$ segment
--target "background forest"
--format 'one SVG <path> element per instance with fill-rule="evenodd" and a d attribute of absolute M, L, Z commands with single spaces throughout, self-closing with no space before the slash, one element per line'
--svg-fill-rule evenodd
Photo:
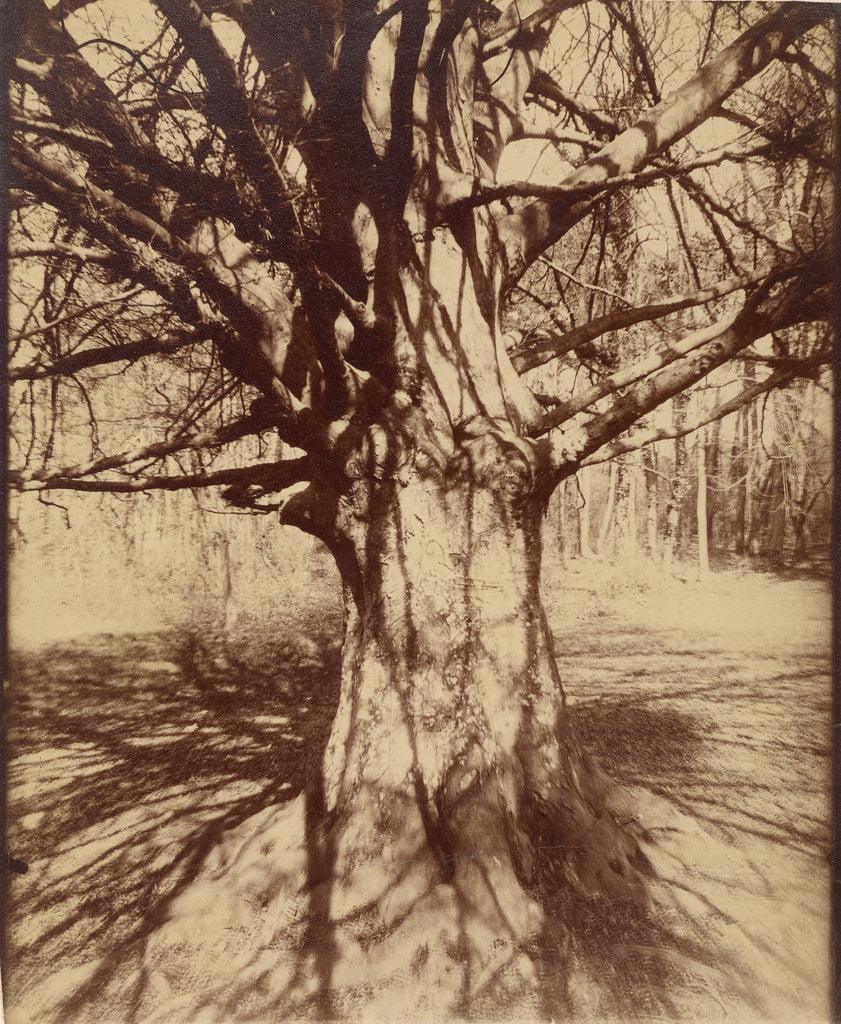
<path fill-rule="evenodd" d="M 830 563 L 832 474 L 833 470 L 830 381 L 827 375 L 774 393 L 687 438 L 679 436 L 585 469 L 563 483 L 552 497 L 544 522 L 546 588 L 561 586 L 563 567 L 582 569 L 595 576 L 645 580 L 654 587 L 658 579 L 730 569 L 742 572 L 829 573 Z M 61 495 L 40 502 L 35 495 L 10 496 L 10 619 L 13 642 L 92 631 L 201 623 L 203 627 L 232 628 L 244 613 L 251 622 L 270 617 L 279 600 L 328 601 L 338 612 L 338 582 L 332 562 L 320 543 L 291 528 L 279 531 L 274 517 L 235 511 L 209 493 L 154 492 L 143 495 Z M 728 381 L 731 371 L 671 403 L 662 414 L 663 430 L 718 403 L 728 387 L 757 379 L 756 363 L 745 360 L 743 382 Z"/>

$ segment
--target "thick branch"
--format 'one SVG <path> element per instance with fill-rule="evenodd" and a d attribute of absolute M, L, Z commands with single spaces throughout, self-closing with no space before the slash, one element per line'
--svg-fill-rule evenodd
<path fill-rule="evenodd" d="M 169 161 L 150 145 L 144 145 L 123 133 L 112 130 L 109 122 L 97 126 L 105 138 L 29 118 L 11 118 L 14 127 L 66 143 L 92 160 L 96 178 L 100 185 L 106 183 L 117 192 L 127 183 L 131 185 L 149 179 L 177 193 L 194 209 L 203 213 L 206 219 L 222 217 L 230 221 L 244 240 L 256 244 L 272 258 L 281 262 L 292 262 L 296 251 L 284 236 L 275 237 L 264 229 L 265 217 L 257 205 L 245 203 L 233 181 L 215 177 L 192 168 L 185 161 L 177 165 Z M 100 160 L 103 155 L 109 158 L 105 161 Z"/>
<path fill-rule="evenodd" d="M 171 233 L 166 228 L 69 169 L 17 143 L 10 163 L 29 187 L 115 252 L 127 256 L 128 266 L 120 269 L 168 299 L 184 322 L 201 326 L 220 348 L 226 366 L 242 380 L 284 401 L 289 393 L 274 386 L 282 377 L 291 336 L 292 305 L 285 297 L 280 310 L 267 303 L 264 294 L 256 295 L 220 260 L 207 257 Z M 219 327 L 199 306 L 189 287 L 193 281 L 220 309 L 231 326 Z M 171 257 L 171 265 L 155 257 L 155 250 Z M 142 246 L 131 248 L 128 235 L 138 240 Z M 279 288 L 275 297 L 281 301 Z"/>
<path fill-rule="evenodd" d="M 47 244 L 25 243 L 15 243 L 10 246 L 8 254 L 10 259 L 26 259 L 38 257 L 53 257 L 76 259 L 83 262 L 107 262 L 113 259 L 113 254 L 109 250 L 78 246 L 57 242 Z"/>
<path fill-rule="evenodd" d="M 580 394 L 560 404 L 548 413 L 536 433 L 540 435 L 562 424 L 601 399 L 616 392 L 622 388 L 634 383 L 719 338 L 733 326 L 737 319 L 737 314 L 733 314 L 708 327 L 691 333 L 680 341 L 657 352 L 651 354 L 633 364 L 605 377 Z"/>
<path fill-rule="evenodd" d="M 512 3 L 493 31 L 485 35 L 482 56 L 484 60 L 489 60 L 503 50 L 516 46 L 526 37 L 530 36 L 534 30 L 556 15 L 580 4 L 582 0 L 527 0 L 521 3 Z"/>
<path fill-rule="evenodd" d="M 766 278 L 767 273 L 753 276 L 739 275 L 725 279 L 710 287 L 661 302 L 648 304 L 643 306 L 617 310 L 559 335 L 542 336 L 540 342 L 524 351 L 513 353 L 512 361 L 518 372 L 522 373 L 544 364 L 609 332 L 626 329 L 639 323 L 652 321 L 681 310 L 702 305 L 737 291 L 757 284 Z"/>
<path fill-rule="evenodd" d="M 693 171 L 721 165 L 726 162 L 741 163 L 774 152 L 771 143 L 750 149 L 721 149 L 713 151 L 685 164 L 667 164 L 639 172 L 607 177 L 602 180 L 579 183 L 546 184 L 525 180 L 495 183 L 481 180 L 466 174 L 458 183 L 453 183 L 446 193 L 442 193 L 447 205 L 486 205 L 498 200 L 514 197 L 546 197 L 563 198 L 572 204 L 580 200 L 591 198 L 625 187 L 643 188 L 663 179 L 683 178 Z"/>
<path fill-rule="evenodd" d="M 637 432 L 601 449 L 597 455 L 584 459 L 580 465 L 585 466 L 600 464 L 658 441 L 685 436 L 712 422 L 723 418 L 753 401 L 758 397 L 773 390 L 784 387 L 799 377 L 807 376 L 822 362 L 826 362 L 828 357 L 824 355 L 819 359 L 801 361 L 800 372 L 792 368 L 776 370 L 765 380 L 745 388 L 732 398 L 716 405 L 712 409 L 689 420 L 683 419 L 681 427 L 665 426 Z"/>
<path fill-rule="evenodd" d="M 277 237 L 287 239 L 290 244 L 300 235 L 300 227 L 295 218 L 286 180 L 253 119 L 246 91 L 235 66 L 215 32 L 210 20 L 193 0 L 155 0 L 156 4 L 176 30 L 204 76 L 207 86 L 207 114 L 224 132 L 242 167 L 246 169 L 260 197 Z"/>
<path fill-rule="evenodd" d="M 180 434 L 170 439 L 136 447 L 128 451 L 75 466 L 65 467 L 60 470 L 24 470 L 10 473 L 10 482 L 18 489 L 41 489 L 36 486 L 55 479 L 67 480 L 93 476 L 97 474 L 125 467 L 138 462 L 159 459 L 182 451 L 218 448 L 247 436 L 262 434 L 267 428 L 266 421 L 259 417 L 247 416 L 217 429 L 187 434 Z"/>
<path fill-rule="evenodd" d="M 159 224 L 63 165 L 17 143 L 12 150 L 10 164 L 18 184 L 52 205 L 73 223 L 85 228 L 114 254 L 114 259 L 127 276 L 132 276 L 167 300 L 186 323 L 207 323 L 208 317 L 202 313 L 190 292 L 189 280 L 181 269 L 174 266 L 164 270 L 151 247 L 155 244 L 161 251 L 171 253 L 178 262 L 187 257 L 194 275 L 209 286 L 214 298 L 229 299 L 229 303 L 240 305 L 235 294 L 226 295 L 203 266 L 201 259 Z M 130 238 L 137 239 L 141 246 L 131 245 Z"/>
<path fill-rule="evenodd" d="M 780 298 L 762 303 L 752 303 L 729 328 L 713 341 L 672 365 L 644 379 L 618 399 L 610 410 L 594 417 L 580 426 L 573 425 L 557 428 L 550 435 L 552 454 L 560 478 L 574 471 L 584 459 L 621 434 L 642 417 L 675 395 L 686 390 L 719 366 L 723 365 L 756 340 L 772 332 L 797 324 L 830 317 L 834 314 L 835 303 L 832 289 L 825 284 L 828 268 L 817 268 L 813 277 L 805 275 Z"/>
<path fill-rule="evenodd" d="M 479 76 L 478 87 L 473 98 L 473 124 L 477 152 L 489 172 L 494 176 L 501 155 L 507 143 L 522 132 L 524 127 L 522 116 L 526 103 L 526 94 L 538 68 L 541 55 L 550 37 L 553 24 L 563 10 L 575 6 L 582 1 L 562 3 L 546 0 L 513 0 L 498 21 L 491 39 L 486 39 L 481 65 L 477 69 Z"/>
<path fill-rule="evenodd" d="M 828 17 L 828 9 L 819 4 L 784 4 L 759 21 L 675 91 L 646 113 L 638 122 L 596 153 L 567 178 L 563 184 L 573 189 L 634 173 L 705 120 L 734 91 L 764 68 L 801 35 Z M 499 228 L 508 259 L 509 285 L 514 283 L 541 252 L 556 242 L 582 213 L 575 208 L 578 202 L 567 195 L 536 200 L 520 212 L 500 219 Z"/>
<path fill-rule="evenodd" d="M 258 484 L 266 490 L 279 490 L 312 477 L 313 468 L 309 458 L 302 457 L 294 460 L 259 464 L 246 467 L 169 476 L 138 477 L 131 479 L 80 479 L 56 475 L 44 480 L 21 482 L 15 473 L 9 473 L 9 483 L 12 488 L 21 491 L 70 490 L 86 492 L 115 493 L 135 493 L 154 490 L 174 490 L 193 489 L 221 485 L 237 485 Z"/>

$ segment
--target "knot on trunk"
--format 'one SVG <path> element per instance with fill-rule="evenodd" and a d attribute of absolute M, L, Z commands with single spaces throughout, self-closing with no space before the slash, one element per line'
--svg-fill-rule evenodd
<path fill-rule="evenodd" d="M 505 505 L 516 506 L 535 494 L 537 477 L 536 456 L 531 442 L 497 429 L 477 435 L 469 434 L 460 442 L 448 468 L 448 475 L 451 481 L 466 484 L 478 490 L 485 490 L 492 494 Z"/>

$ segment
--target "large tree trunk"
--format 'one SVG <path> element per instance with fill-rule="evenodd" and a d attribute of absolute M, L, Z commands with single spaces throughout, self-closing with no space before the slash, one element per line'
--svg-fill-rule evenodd
<path fill-rule="evenodd" d="M 481 341 L 493 343 L 494 326 L 483 316 L 449 244 L 444 252 L 425 252 L 428 277 L 406 270 L 396 283 L 397 366 L 412 385 L 413 401 L 402 391 L 373 424 L 352 424 L 327 457 L 336 471 L 290 498 L 280 515 L 324 539 L 336 557 L 343 583 L 346 618 L 339 702 L 329 742 L 302 803 L 246 823 L 167 910 L 169 920 L 143 949 L 143 964 L 176 964 L 177 986 L 191 985 L 213 1004 L 209 1019 L 224 1018 L 239 997 L 254 1005 L 253 1019 L 361 1017 L 529 1019 L 563 1005 L 568 977 L 559 968 L 563 943 L 557 906 L 572 893 L 637 897 L 642 859 L 634 834 L 613 815 L 624 799 L 580 747 L 571 729 L 540 594 L 541 522 L 550 492 L 542 447 L 511 428 L 505 390 L 476 371 L 471 389 L 458 380 L 463 370 L 481 366 Z M 173 948 L 198 945 L 198 962 L 219 965 L 231 943 L 240 965 L 217 978 L 172 956 Z M 203 949 L 211 918 L 232 936 Z M 452 330 L 461 331 L 458 360 L 453 358 Z M 155 1006 L 155 995 L 146 985 L 143 1005 Z M 181 1004 L 163 1003 L 172 1020 Z"/>
<path fill-rule="evenodd" d="M 602 780 L 583 757 L 566 725 L 563 696 L 539 594 L 541 498 L 530 493 L 534 458 L 508 437 L 483 437 L 464 442 L 439 473 L 427 467 L 396 483 L 357 484 L 351 507 L 364 510 L 344 557 L 347 622 L 340 704 L 324 762 L 322 861 L 329 879 L 331 919 L 340 921 L 374 910 L 376 932 L 397 930 L 389 972 L 408 972 L 422 948 L 435 949 L 428 977 L 451 986 L 449 1010 L 463 1012 L 481 996 L 491 1014 L 512 976 L 523 972 L 516 953 L 537 937 L 543 916 L 535 900 L 545 885 L 624 886 L 632 847 L 620 836 L 603 804 Z M 499 974 L 490 989 L 483 988 L 491 974 Z M 489 935 L 497 937 L 489 960 Z"/>
<path fill-rule="evenodd" d="M 575 893 L 636 899 L 643 860 L 632 834 L 618 824 L 619 793 L 580 748 L 570 727 L 539 591 L 541 497 L 533 488 L 534 451 L 501 434 L 465 440 L 440 467 L 417 459 L 394 479 L 357 478 L 342 496 L 336 514 L 341 539 L 331 541 L 344 581 L 346 623 L 340 694 L 332 732 L 310 788 L 298 804 L 266 812 L 233 834 L 204 871 L 168 908 L 168 919 L 143 951 L 144 968 L 168 974 L 173 987 L 196 984 L 212 1019 L 224 1019 L 246 998 L 255 1009 L 246 1019 L 366 1017 L 374 1019 L 533 1019 L 561 1009 L 567 1001 L 564 928 L 557 907 Z M 189 974 L 179 951 L 188 941 L 199 948 Z M 158 994 L 145 987 L 141 1006 L 150 1010 Z M 213 926 L 228 938 L 202 946 Z M 163 1004 L 172 1020 L 182 1002 Z"/>

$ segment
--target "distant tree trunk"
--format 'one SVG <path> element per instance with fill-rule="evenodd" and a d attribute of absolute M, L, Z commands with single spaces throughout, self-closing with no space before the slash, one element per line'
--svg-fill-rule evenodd
<path fill-rule="evenodd" d="M 685 438 L 680 436 L 675 438 L 673 477 L 670 488 L 670 494 L 666 510 L 666 523 L 663 547 L 663 564 L 668 569 L 672 567 L 677 554 L 682 512 L 686 494 L 688 462 Z M 689 396 L 682 394 L 675 396 L 672 403 L 674 429 L 680 430 L 685 422 Z"/>
<path fill-rule="evenodd" d="M 612 462 L 609 466 L 608 477 L 608 487 L 597 544 L 597 551 L 600 556 L 604 556 L 608 550 L 608 544 L 611 533 L 615 528 L 615 516 L 616 494 L 618 471 L 616 464 Z"/>
<path fill-rule="evenodd" d="M 561 486 L 560 490 L 562 494 L 563 504 L 563 519 L 565 543 L 565 550 L 570 558 L 581 557 L 580 525 L 579 520 L 579 508 L 580 498 L 577 484 L 574 478 L 568 478 Z"/>
<path fill-rule="evenodd" d="M 792 563 L 800 561 L 805 555 L 808 500 L 808 488 L 809 466 L 803 438 L 801 433 L 797 430 L 794 440 L 794 455 L 790 471 L 790 501 L 789 505 L 790 519 L 793 534 Z"/>
<path fill-rule="evenodd" d="M 567 491 L 568 480 L 564 480 L 556 490 L 551 499 L 555 504 L 557 516 L 556 521 L 556 525 L 557 547 L 559 556 L 562 561 L 569 557 L 568 544 L 566 534 L 566 513 Z"/>
<path fill-rule="evenodd" d="M 791 517 L 794 536 L 794 542 L 791 561 L 794 565 L 806 556 L 808 532 L 808 512 L 811 506 L 806 481 L 806 474 L 804 469 L 803 478 Z"/>
<path fill-rule="evenodd" d="M 582 558 L 592 558 L 594 554 L 591 543 L 591 469 L 582 469 L 576 476 L 579 490 L 578 515 L 580 552 Z"/>
<path fill-rule="evenodd" d="M 752 556 L 774 555 L 779 547 L 780 512 L 784 515 L 784 474 L 783 461 L 773 454 L 763 467 L 755 488 L 756 492 L 752 500 L 752 509 L 748 539 L 748 550 Z"/>
<path fill-rule="evenodd" d="M 709 573 L 708 526 L 707 487 L 707 464 L 705 440 L 705 430 L 701 429 L 697 437 L 697 466 L 698 470 L 697 495 L 698 566 L 699 575 L 703 576 Z"/>
<path fill-rule="evenodd" d="M 658 498 L 658 476 L 656 466 L 656 449 L 650 445 L 643 449 L 643 465 L 645 473 L 646 521 L 646 541 L 649 558 L 656 560 L 658 556 L 659 543 L 658 516 L 659 507 Z"/>
<path fill-rule="evenodd" d="M 761 463 L 760 427 L 757 407 L 755 403 L 746 410 L 746 462 L 747 468 L 745 486 L 745 551 L 752 556 L 758 554 L 758 537 L 762 529 L 756 519 L 761 516 L 762 503 L 761 499 L 767 467 Z M 745 380 L 750 381 L 755 378 L 754 366 L 749 362 L 745 369 Z"/>
<path fill-rule="evenodd" d="M 743 555 L 746 548 L 746 509 L 748 482 L 748 441 L 749 423 L 747 411 L 743 407 L 737 414 L 731 453 L 730 476 L 731 485 L 734 490 L 735 504 L 732 525 L 733 547 L 737 555 Z"/>
<path fill-rule="evenodd" d="M 776 566 L 782 566 L 785 560 L 785 553 L 789 502 L 787 492 L 791 482 L 789 478 L 790 460 L 780 458 L 777 462 L 769 498 L 768 521 L 766 547 L 767 552 Z"/>
<path fill-rule="evenodd" d="M 617 561 L 626 563 L 635 560 L 637 553 L 636 490 L 633 469 L 626 464 L 617 465 L 616 483 L 615 520 L 615 538 L 614 555 Z"/>
<path fill-rule="evenodd" d="M 719 512 L 720 505 L 719 496 L 719 480 L 721 465 L 721 455 L 720 451 L 721 437 L 721 420 L 715 420 L 705 430 L 707 440 L 705 445 L 707 492 L 706 500 L 707 510 L 707 534 L 709 544 L 714 550 L 717 544 L 717 526 L 716 522 Z"/>
<path fill-rule="evenodd" d="M 217 534 L 222 563 L 223 598 L 223 627 L 226 634 L 230 633 L 233 629 L 239 616 L 239 608 L 234 596 L 233 583 L 233 571 L 229 537 L 224 528 Z"/>

